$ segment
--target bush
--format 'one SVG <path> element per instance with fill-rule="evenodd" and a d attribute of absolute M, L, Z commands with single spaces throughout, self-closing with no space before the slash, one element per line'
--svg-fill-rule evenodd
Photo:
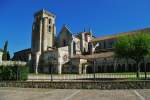
<path fill-rule="evenodd" d="M 0 80 L 27 80 L 28 74 L 28 67 L 24 66 L 0 66 Z"/>
<path fill-rule="evenodd" d="M 25 66 L 24 67 L 20 67 L 19 70 L 20 73 L 19 74 L 20 78 L 19 76 L 20 79 L 18 80 L 27 80 L 29 71 L 29 68 Z"/>

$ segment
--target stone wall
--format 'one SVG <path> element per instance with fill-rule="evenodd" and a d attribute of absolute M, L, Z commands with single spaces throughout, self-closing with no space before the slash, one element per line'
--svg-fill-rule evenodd
<path fill-rule="evenodd" d="M 2 63 L 0 63 L 0 66 L 14 66 L 17 65 L 24 66 L 28 63 L 21 61 L 2 61 Z"/>
<path fill-rule="evenodd" d="M 0 82 L 0 87 L 13 87 L 30 88 L 46 88 L 63 89 L 150 89 L 150 81 L 109 81 L 93 82 L 18 82 L 12 81 L 14 82 Z"/>

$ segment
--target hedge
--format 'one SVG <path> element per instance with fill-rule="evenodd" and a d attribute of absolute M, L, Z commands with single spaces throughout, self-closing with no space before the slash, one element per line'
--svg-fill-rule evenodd
<path fill-rule="evenodd" d="M 0 66 L 0 80 L 27 80 L 28 74 L 29 73 L 28 68 L 27 66 Z"/>

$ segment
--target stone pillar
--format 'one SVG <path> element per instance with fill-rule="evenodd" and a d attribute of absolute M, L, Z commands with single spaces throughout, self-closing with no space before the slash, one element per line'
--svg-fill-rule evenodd
<path fill-rule="evenodd" d="M 42 37 L 42 18 L 40 21 L 40 35 L 39 46 L 39 50 L 41 53 L 41 49 Z"/>
<path fill-rule="evenodd" d="M 52 33 L 53 37 L 52 46 L 53 46 L 57 45 L 55 44 L 56 40 L 55 42 L 56 32 L 56 28 L 54 23 L 52 27 L 53 27 L 53 32 Z"/>
<path fill-rule="evenodd" d="M 31 59 L 31 54 L 28 54 L 28 63 Z"/>
<path fill-rule="evenodd" d="M 69 47 L 69 54 L 70 58 L 73 57 L 73 41 L 71 41 Z"/>
<path fill-rule="evenodd" d="M 94 44 L 92 42 L 91 44 L 91 54 L 94 54 L 94 50 L 93 47 L 94 49 Z"/>
<path fill-rule="evenodd" d="M 61 74 L 62 72 L 62 64 L 58 64 L 58 74 Z"/>
<path fill-rule="evenodd" d="M 42 41 L 42 50 L 43 52 L 47 50 L 47 35 L 48 27 L 47 22 L 48 24 L 48 18 L 46 16 L 44 19 L 43 28 Z"/>
<path fill-rule="evenodd" d="M 38 74 L 38 69 L 40 56 L 42 54 L 38 53 L 37 53 L 35 57 L 36 57 L 35 62 L 35 73 Z"/>
<path fill-rule="evenodd" d="M 88 65 L 84 65 L 83 68 L 83 74 L 86 74 L 87 70 L 86 72 L 87 66 Z"/>
<path fill-rule="evenodd" d="M 82 45 L 81 49 L 82 47 L 82 52 L 84 52 L 84 48 L 85 40 L 85 35 L 86 34 L 82 33 Z"/>
<path fill-rule="evenodd" d="M 40 30 L 38 35 L 37 33 L 38 37 L 37 35 L 36 37 L 36 33 L 31 33 L 34 34 L 33 38 L 39 37 L 37 41 L 36 39 L 36 41 L 35 45 L 38 45 L 38 47 L 34 48 L 36 47 L 32 48 L 34 47 L 31 48 L 32 52 L 33 55 L 31 59 L 33 61 L 32 64 L 33 62 L 34 71 L 37 75 L 38 73 L 38 68 L 39 64 L 38 66 L 39 62 L 39 61 L 41 53 L 41 48 L 42 34 L 42 18 L 40 21 L 40 25 L 39 29 L 40 27 L 39 31 Z M 33 41 L 31 42 L 35 42 L 35 41 Z"/>
<path fill-rule="evenodd" d="M 79 64 L 78 70 L 79 74 L 82 74 L 82 64 Z"/>

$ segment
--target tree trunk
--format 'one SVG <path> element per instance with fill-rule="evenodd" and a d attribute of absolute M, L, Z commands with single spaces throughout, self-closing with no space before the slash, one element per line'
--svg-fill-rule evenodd
<path fill-rule="evenodd" d="M 137 62 L 137 79 L 139 79 L 140 69 L 140 64 L 141 63 Z"/>

